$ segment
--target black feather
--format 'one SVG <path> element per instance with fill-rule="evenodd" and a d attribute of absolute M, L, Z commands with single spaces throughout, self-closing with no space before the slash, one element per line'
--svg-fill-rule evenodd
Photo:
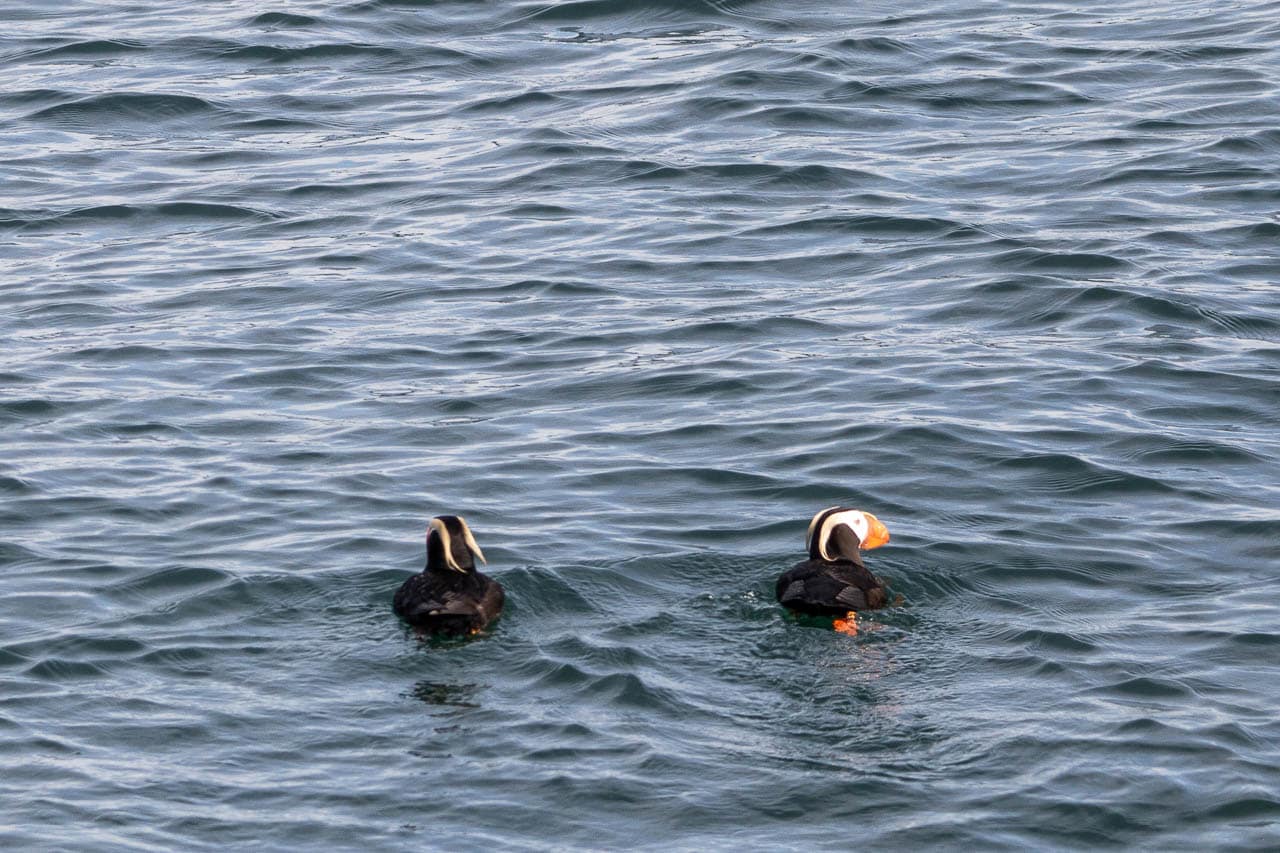
<path fill-rule="evenodd" d="M 779 577 L 776 586 L 777 600 L 791 610 L 808 615 L 842 617 L 852 610 L 876 609 L 883 606 L 887 599 L 884 583 L 861 564 L 846 560 L 831 561 L 809 559 L 796 565 Z"/>
<path fill-rule="evenodd" d="M 479 572 L 460 573 L 452 570 L 428 570 L 407 579 L 394 596 L 393 605 L 396 613 L 408 623 L 432 633 L 462 635 L 474 633 L 482 629 L 500 614 L 505 600 L 504 591 L 498 582 Z"/>

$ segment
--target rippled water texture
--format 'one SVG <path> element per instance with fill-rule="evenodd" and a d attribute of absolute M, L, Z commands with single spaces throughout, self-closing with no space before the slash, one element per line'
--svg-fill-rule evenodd
<path fill-rule="evenodd" d="M 149 4 L 72 0 L 2 4 L 0 81 L 0 846 L 17 849 L 363 849 L 1097 847 L 1274 849 L 1280 836 L 1280 430 L 1280 3 L 860 3 L 583 0 L 558 4 L 427 2 Z M 904 603 L 866 619 L 856 639 L 786 617 L 772 601 L 772 580 L 799 556 L 809 515 L 839 501 L 877 512 L 894 536 L 870 561 Z M 462 644 L 421 642 L 393 618 L 390 594 L 421 562 L 426 518 L 441 511 L 465 514 L 508 593 L 509 610 L 489 635 Z"/>

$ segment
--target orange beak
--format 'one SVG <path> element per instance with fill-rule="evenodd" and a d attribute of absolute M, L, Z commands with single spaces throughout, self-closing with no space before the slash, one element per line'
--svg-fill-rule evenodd
<path fill-rule="evenodd" d="M 867 538 L 861 545 L 861 549 L 866 550 L 877 548 L 887 543 L 890 539 L 890 535 L 884 524 L 877 518 L 870 513 L 864 513 L 869 523 L 869 528 Z"/>

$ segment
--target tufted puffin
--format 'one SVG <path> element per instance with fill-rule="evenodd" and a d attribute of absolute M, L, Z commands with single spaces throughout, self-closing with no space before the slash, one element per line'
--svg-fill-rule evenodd
<path fill-rule="evenodd" d="M 456 635 L 474 635 L 499 616 L 504 602 L 504 592 L 498 582 L 476 570 L 473 557 L 488 565 L 465 520 L 458 516 L 442 515 L 431 519 L 426 538 L 427 561 L 424 571 L 407 579 L 393 597 L 394 611 L 408 623 L 429 633 Z"/>
<path fill-rule="evenodd" d="M 825 509 L 815 515 L 809 525 L 806 541 L 810 558 L 795 565 L 777 580 L 776 599 L 790 610 L 803 614 L 836 617 L 835 628 L 846 633 L 856 633 L 856 611 L 883 607 L 888 600 L 884 582 L 865 568 L 859 552 L 879 547 L 889 541 L 889 534 L 883 523 L 870 513 L 838 506 Z"/>

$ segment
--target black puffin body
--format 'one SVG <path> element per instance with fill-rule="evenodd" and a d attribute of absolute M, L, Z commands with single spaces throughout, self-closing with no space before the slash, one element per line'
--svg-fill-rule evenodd
<path fill-rule="evenodd" d="M 889 535 L 883 524 L 871 514 L 842 507 L 832 507 L 818 513 L 810 523 L 808 537 L 809 559 L 795 565 L 777 580 L 776 599 L 787 608 L 799 613 L 818 616 L 846 617 L 851 611 L 882 608 L 888 600 L 884 582 L 866 569 L 859 550 L 878 547 L 888 541 Z"/>
<path fill-rule="evenodd" d="M 408 623 L 429 633 L 456 635 L 475 634 L 501 614 L 505 593 L 498 582 L 476 570 L 475 559 L 485 562 L 484 556 L 462 517 L 446 515 L 431 519 L 427 537 L 427 563 L 423 572 L 408 578 L 393 597 L 394 611 Z"/>

